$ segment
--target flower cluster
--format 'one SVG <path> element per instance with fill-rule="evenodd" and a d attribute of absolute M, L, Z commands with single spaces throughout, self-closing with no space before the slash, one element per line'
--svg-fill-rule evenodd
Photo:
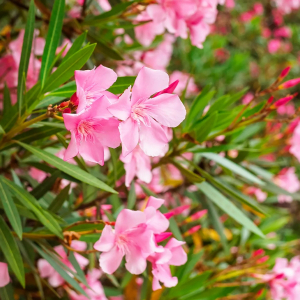
<path fill-rule="evenodd" d="M 161 282 L 167 287 L 174 287 L 177 283 L 177 278 L 172 276 L 170 269 L 170 265 L 178 266 L 184 264 L 187 260 L 187 256 L 181 245 L 186 244 L 171 237 L 165 247 L 157 245 L 172 234 L 165 231 L 169 228 L 169 220 L 158 210 L 163 204 L 165 200 L 149 197 L 147 205 L 144 211 L 134 211 L 126 209 L 122 210 L 117 218 L 114 230 L 111 225 L 106 225 L 99 240 L 94 246 L 95 249 L 102 252 L 100 256 L 100 266 L 104 272 L 111 274 L 115 272 L 121 263 L 123 257 L 125 256 L 126 260 L 125 268 L 132 274 L 140 274 L 144 272 L 148 261 L 152 264 L 153 284 L 153 290 L 157 290 L 161 287 L 159 282 Z"/>
<path fill-rule="evenodd" d="M 290 13 L 294 10 L 300 9 L 300 1 L 298 0 L 274 0 L 276 4 L 276 5 L 283 13 L 288 14 Z"/>
<path fill-rule="evenodd" d="M 218 4 L 224 4 L 225 0 L 191 0 L 183 1 L 177 0 L 173 1 L 167 0 L 157 0 L 157 3 L 148 5 L 147 9 L 137 16 L 136 20 L 140 22 L 145 21 L 151 21 L 135 28 L 136 37 L 143 46 L 149 46 L 157 35 L 164 33 L 165 29 L 176 36 L 185 39 L 188 37 L 188 33 L 189 31 L 192 44 L 202 49 L 202 45 L 210 31 L 210 25 L 214 23 L 218 13 L 217 8 Z"/>

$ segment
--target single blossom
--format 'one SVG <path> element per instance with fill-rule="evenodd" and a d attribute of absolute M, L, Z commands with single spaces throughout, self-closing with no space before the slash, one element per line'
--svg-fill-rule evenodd
<path fill-rule="evenodd" d="M 300 163 L 300 124 L 298 120 L 292 124 L 294 128 L 293 133 L 291 140 L 291 146 L 289 150 L 289 152 L 295 156 L 298 160 Z"/>
<path fill-rule="evenodd" d="M 1 288 L 7 285 L 10 281 L 9 273 L 8 271 L 8 267 L 6 263 L 0 262 L 0 288 Z"/>
<path fill-rule="evenodd" d="M 119 127 L 122 144 L 123 155 L 126 156 L 133 151 L 138 144 L 145 154 L 151 156 L 158 156 L 165 151 L 168 145 L 168 138 L 165 129 L 161 126 L 172 127 L 176 127 L 184 120 L 186 113 L 185 107 L 177 95 L 165 93 L 151 98 L 151 96 L 165 89 L 169 86 L 169 78 L 167 74 L 161 71 L 156 71 L 145 67 L 142 68 L 137 77 L 131 92 L 131 86 L 122 94 L 117 102 L 108 107 L 108 111 L 117 118 L 123 121 Z"/>
<path fill-rule="evenodd" d="M 65 281 L 64 280 L 61 276 L 51 265 L 47 260 L 43 259 L 39 259 L 37 263 L 37 266 L 41 277 L 43 278 L 47 278 L 50 285 L 54 287 L 57 287 L 63 285 Z M 63 246 L 59 245 L 59 246 L 54 247 L 54 249 L 59 256 L 62 263 L 66 265 L 67 267 L 73 271 L 75 271 L 74 267 L 73 266 L 69 260 L 66 252 Z M 84 257 L 81 255 L 75 252 L 74 255 L 81 269 L 83 269 L 89 264 L 89 260 Z M 86 244 L 85 242 L 77 241 L 72 241 L 71 246 L 73 248 L 82 251 L 86 249 Z"/>
<path fill-rule="evenodd" d="M 95 101 L 87 108 L 77 114 L 64 113 L 63 115 L 65 126 L 71 133 L 71 140 L 64 156 L 64 160 L 68 160 L 80 154 L 85 160 L 103 165 L 104 163 L 104 147 L 117 148 L 120 144 L 120 135 L 118 130 L 119 122 L 118 120 L 114 119 L 107 109 L 110 104 L 108 99 L 104 94 L 100 98 Z"/>

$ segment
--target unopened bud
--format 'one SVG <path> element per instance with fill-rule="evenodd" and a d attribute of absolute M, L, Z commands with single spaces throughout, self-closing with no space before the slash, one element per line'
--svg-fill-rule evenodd
<path fill-rule="evenodd" d="M 161 242 L 166 239 L 170 237 L 172 234 L 171 232 L 163 232 L 165 233 L 157 234 L 155 236 L 155 240 L 157 243 Z"/>
<path fill-rule="evenodd" d="M 187 209 L 191 208 L 190 207 L 190 205 L 182 205 L 184 206 L 180 206 L 174 209 L 169 212 L 164 214 L 164 216 L 168 219 L 169 219 L 174 216 L 177 215 L 181 214 L 181 213 Z"/>
<path fill-rule="evenodd" d="M 275 102 L 273 105 L 274 108 L 277 108 L 286 104 L 294 98 L 294 96 L 288 96 L 283 98 L 282 98 Z"/>
<path fill-rule="evenodd" d="M 189 236 L 198 231 L 201 227 L 201 225 L 196 225 L 198 226 L 195 226 L 190 229 L 186 232 L 184 234 L 185 238 L 187 236 Z"/>
<path fill-rule="evenodd" d="M 79 100 L 77 96 L 76 92 L 71 96 L 70 101 L 71 102 L 73 106 L 78 106 L 79 102 Z"/>
<path fill-rule="evenodd" d="M 281 80 L 286 77 L 289 73 L 291 68 L 291 66 L 289 66 L 285 68 L 281 73 L 279 79 L 280 77 L 280 81 Z"/>
<path fill-rule="evenodd" d="M 293 79 L 285 82 L 278 87 L 278 89 L 287 89 L 295 86 L 299 84 L 300 82 L 300 78 L 295 78 L 297 79 Z"/>
<path fill-rule="evenodd" d="M 165 89 L 155 94 L 153 97 L 156 97 L 160 95 L 165 93 L 172 94 L 177 86 L 179 82 L 179 80 L 177 80 L 172 83 Z"/>
<path fill-rule="evenodd" d="M 197 212 L 194 214 L 185 219 L 185 223 L 189 223 L 197 220 L 201 218 L 205 215 L 207 214 L 207 209 L 203 210 L 202 210 L 198 212 Z"/>
<path fill-rule="evenodd" d="M 274 98 L 274 96 L 272 96 L 268 99 L 267 104 L 271 104 L 273 102 Z"/>

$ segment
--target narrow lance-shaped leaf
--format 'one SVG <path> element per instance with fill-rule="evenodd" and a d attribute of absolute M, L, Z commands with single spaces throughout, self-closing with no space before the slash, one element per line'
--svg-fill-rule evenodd
<path fill-rule="evenodd" d="M 63 60 L 64 61 L 68 59 L 74 54 L 78 51 L 79 51 L 84 42 L 85 42 L 87 34 L 87 31 L 86 31 L 79 36 L 76 39 L 73 43 L 71 47 L 65 56 Z"/>
<path fill-rule="evenodd" d="M 200 184 L 196 184 L 196 185 L 201 192 L 202 192 L 222 210 L 231 217 L 239 223 L 254 233 L 264 238 L 264 235 L 258 227 L 239 209 L 231 202 L 226 198 L 216 189 L 208 183 L 204 182 Z"/>
<path fill-rule="evenodd" d="M 12 106 L 10 92 L 8 88 L 6 83 L 5 82 L 4 89 L 3 106 L 3 115 L 7 113 L 11 107 Z"/>
<path fill-rule="evenodd" d="M 15 240 L 9 228 L 6 223 L 0 215 L 0 248 L 2 251 L 8 263 L 12 270 L 13 271 L 23 287 L 24 289 L 25 285 L 25 276 L 22 258 L 19 250 Z"/>
<path fill-rule="evenodd" d="M 35 18 L 35 9 L 34 0 L 31 0 L 28 13 L 28 17 L 26 25 L 25 30 L 21 55 L 18 74 L 18 86 L 17 91 L 18 107 L 19 115 L 21 115 L 23 104 L 23 94 L 25 82 L 27 77 L 27 73 L 30 59 L 33 39 L 34 34 Z M 25 80 L 24 82 L 24 78 L 25 76 Z"/>
<path fill-rule="evenodd" d="M 9 220 L 12 227 L 15 231 L 20 239 L 22 239 L 22 226 L 20 217 L 18 211 L 14 202 L 8 189 L 3 183 L 0 177 L 0 197 L 5 213 Z"/>
<path fill-rule="evenodd" d="M 52 63 L 55 57 L 55 53 L 58 46 L 61 34 L 63 23 L 64 14 L 65 6 L 65 0 L 55 0 L 50 20 L 49 27 L 46 39 L 45 49 L 42 58 L 42 62 L 40 74 L 40 78 L 42 87 L 44 86 L 46 79 Z"/>
<path fill-rule="evenodd" d="M 67 198 L 69 194 L 70 186 L 71 185 L 67 185 L 57 196 L 51 203 L 49 207 L 48 206 L 48 210 L 54 213 L 58 212 Z"/>
<path fill-rule="evenodd" d="M 16 142 L 21 146 L 35 155 L 42 160 L 52 165 L 58 169 L 75 178 L 81 181 L 111 193 L 117 194 L 117 192 L 113 189 L 100 180 L 88 173 L 82 170 L 76 166 L 66 162 L 52 154 L 45 151 L 23 143 Z"/>

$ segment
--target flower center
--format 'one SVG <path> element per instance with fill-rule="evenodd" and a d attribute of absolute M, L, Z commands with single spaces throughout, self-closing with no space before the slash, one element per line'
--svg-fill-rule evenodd
<path fill-rule="evenodd" d="M 117 237 L 116 244 L 119 249 L 120 250 L 121 250 L 124 255 L 125 253 L 128 249 L 128 243 L 129 243 L 128 239 L 124 234 L 123 236 L 122 234 Z"/>
<path fill-rule="evenodd" d="M 77 128 L 78 134 L 79 139 L 82 140 L 89 141 L 93 142 L 94 141 L 95 123 L 93 119 L 87 119 L 89 120 L 84 120 L 80 121 Z"/>
<path fill-rule="evenodd" d="M 141 121 L 144 125 L 150 127 L 150 122 L 149 117 L 147 113 L 147 106 L 144 104 L 142 104 L 138 102 L 134 105 L 133 105 L 131 113 L 131 117 L 135 120 L 140 124 Z"/>

